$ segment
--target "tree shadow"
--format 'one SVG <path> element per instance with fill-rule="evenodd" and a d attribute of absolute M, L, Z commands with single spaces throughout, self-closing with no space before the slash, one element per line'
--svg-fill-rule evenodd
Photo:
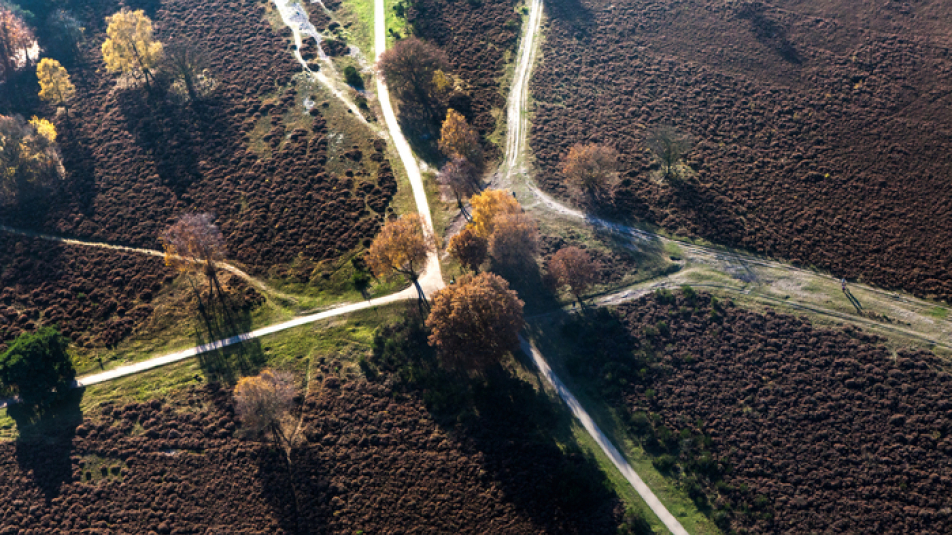
<path fill-rule="evenodd" d="M 21 471 L 28 476 L 43 493 L 47 503 L 57 496 L 62 484 L 72 480 L 73 469 L 70 457 L 73 447 L 72 441 L 77 428 L 83 422 L 83 416 L 80 406 L 84 393 L 84 389 L 72 389 L 63 398 L 48 406 L 39 408 L 21 404 L 11 405 L 7 410 L 11 418 L 15 421 L 19 435 L 15 445 L 15 456 Z"/>
<path fill-rule="evenodd" d="M 744 226 L 737 214 L 734 206 L 729 198 L 714 191 L 709 185 L 701 184 L 693 180 L 685 180 L 678 179 L 670 181 L 670 186 L 674 194 L 672 204 L 683 216 L 694 224 L 696 234 L 703 236 L 717 236 L 720 242 L 730 245 L 739 245 L 746 233 Z"/>
<path fill-rule="evenodd" d="M 735 13 L 738 18 L 750 21 L 752 32 L 760 43 L 774 51 L 784 60 L 790 63 L 798 65 L 802 63 L 802 59 L 792 42 L 787 37 L 786 29 L 777 22 L 769 18 L 766 13 L 766 6 L 760 2 L 749 2 L 741 5 Z"/>
<path fill-rule="evenodd" d="M 579 0 L 550 0 L 545 3 L 546 15 L 550 18 L 566 24 L 576 31 L 576 37 L 587 37 L 589 33 L 589 26 L 593 23 L 594 19 L 592 11 L 588 8 Z"/>
<path fill-rule="evenodd" d="M 545 312 L 561 306 L 553 282 L 547 278 L 533 258 L 527 258 L 520 261 L 505 264 L 493 262 L 491 271 L 502 277 L 508 281 L 511 289 L 515 290 L 525 304 L 524 311 L 525 315 L 531 315 Z"/>
<path fill-rule="evenodd" d="M 439 149 L 440 123 L 437 119 L 426 119 L 427 115 L 419 106 L 415 106 L 411 103 L 405 103 L 401 102 L 398 117 L 398 123 L 408 142 L 416 154 L 426 162 L 438 168 L 445 159 Z"/>
<path fill-rule="evenodd" d="M 198 356 L 199 365 L 209 381 L 229 385 L 235 384 L 240 377 L 256 374 L 267 361 L 259 341 L 242 336 L 252 330 L 252 308 L 225 292 L 222 296 L 223 304 L 204 298 L 199 310 L 199 327 L 195 332 L 195 345 L 208 346 L 208 350 Z"/>

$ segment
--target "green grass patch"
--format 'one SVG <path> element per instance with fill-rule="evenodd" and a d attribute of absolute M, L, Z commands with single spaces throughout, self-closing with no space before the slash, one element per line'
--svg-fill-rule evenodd
<path fill-rule="evenodd" d="M 937 319 L 943 320 L 947 319 L 949 313 L 949 309 L 945 307 L 940 306 L 936 306 L 929 311 L 928 314 L 930 316 Z"/>

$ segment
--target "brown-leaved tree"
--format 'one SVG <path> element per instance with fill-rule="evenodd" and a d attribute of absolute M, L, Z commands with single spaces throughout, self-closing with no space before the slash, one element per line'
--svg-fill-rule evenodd
<path fill-rule="evenodd" d="M 445 164 L 437 176 L 437 180 L 439 184 L 451 190 L 455 197 L 460 210 L 464 210 L 464 201 L 479 191 L 479 184 L 478 173 L 476 167 L 466 159 L 457 157 Z"/>
<path fill-rule="evenodd" d="M 565 158 L 562 171 L 571 186 L 580 193 L 581 198 L 589 202 L 597 202 L 605 198 L 611 191 L 618 179 L 617 164 L 618 153 L 610 147 L 598 144 L 577 144 L 572 147 Z"/>
<path fill-rule="evenodd" d="M 502 214 L 495 219 L 495 227 L 489 241 L 489 250 L 495 262 L 502 266 L 513 267 L 527 265 L 538 251 L 539 236 L 538 227 L 533 219 L 525 213 Z"/>
<path fill-rule="evenodd" d="M 569 246 L 561 249 L 555 253 L 548 263 L 548 271 L 559 284 L 568 287 L 577 300 L 581 301 L 581 295 L 591 287 L 595 279 L 595 265 L 590 256 L 586 251 L 574 246 Z"/>
<path fill-rule="evenodd" d="M 425 231 L 423 218 L 416 214 L 408 214 L 385 224 L 369 248 L 366 259 L 367 264 L 377 277 L 385 277 L 395 272 L 401 274 L 417 288 L 422 301 L 426 302 L 426 298 L 418 281 L 419 276 L 425 266 L 428 255 L 436 249 L 435 240 L 431 234 Z"/>
<path fill-rule="evenodd" d="M 33 33 L 20 16 L 12 10 L 6 7 L 0 6 L 0 79 L 7 79 L 15 70 L 25 67 L 30 61 L 28 51 L 35 41 Z"/>
<path fill-rule="evenodd" d="M 486 259 L 488 251 L 488 242 L 485 238 L 481 237 L 471 228 L 468 226 L 449 239 L 448 250 L 449 254 L 469 270 L 476 272 Z"/>
<path fill-rule="evenodd" d="M 206 213 L 202 214 L 188 213 L 183 215 L 159 237 L 165 251 L 165 264 L 173 268 L 187 276 L 194 289 L 191 274 L 201 273 L 205 275 L 210 285 L 209 291 L 217 296 L 220 303 L 224 306 L 224 294 L 218 279 L 217 264 L 225 259 L 226 250 L 223 236 L 220 230 L 213 222 L 214 216 Z M 205 315 L 205 310 L 199 293 L 196 289 L 202 314 Z"/>
<path fill-rule="evenodd" d="M 519 344 L 518 334 L 524 326 L 523 309 L 524 304 L 505 279 L 493 273 L 484 273 L 477 275 L 465 275 L 454 284 L 439 291 L 433 298 L 433 306 L 425 324 L 431 331 L 428 342 L 437 349 L 443 361 L 450 366 L 476 370 L 484 368 L 498 361 L 507 352 L 514 350 Z"/>
<path fill-rule="evenodd" d="M 449 71 L 449 62 L 445 53 L 435 45 L 422 41 L 415 37 L 398 40 L 393 47 L 381 54 L 378 64 L 378 69 L 382 74 L 390 91 L 401 101 L 407 104 L 419 106 L 426 115 L 426 120 L 438 120 L 437 111 L 441 89 L 438 85 L 439 78 L 436 73 Z"/>

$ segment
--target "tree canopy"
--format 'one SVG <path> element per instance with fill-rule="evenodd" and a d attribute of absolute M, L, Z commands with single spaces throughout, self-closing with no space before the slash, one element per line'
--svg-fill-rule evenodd
<path fill-rule="evenodd" d="M 473 229 L 467 226 L 449 240 L 448 249 L 449 254 L 469 270 L 476 272 L 486 259 L 488 251 L 488 241 L 484 238 L 480 237 Z"/>
<path fill-rule="evenodd" d="M 494 231 L 496 218 L 502 215 L 520 213 L 523 209 L 509 191 L 494 189 L 488 189 L 470 198 L 473 209 L 473 218 L 470 224 L 478 236 L 488 240 Z"/>
<path fill-rule="evenodd" d="M 55 127 L 50 121 L 34 117 L 29 122 L 20 116 L 0 116 L 0 204 L 9 202 L 52 188 L 62 175 L 63 169 L 55 142 L 57 135 Z"/>
<path fill-rule="evenodd" d="M 447 158 L 456 159 L 465 159 L 478 168 L 482 163 L 482 149 L 478 132 L 468 123 L 463 115 L 453 109 L 449 109 L 441 128 L 441 137 L 439 141 L 439 149 Z"/>
<path fill-rule="evenodd" d="M 22 401 L 28 404 L 46 404 L 60 397 L 71 387 L 76 374 L 68 353 L 68 340 L 52 327 L 45 327 L 32 334 L 28 333 L 21 334 L 0 357 L 0 382 L 14 390 L 20 397 Z"/>
<path fill-rule="evenodd" d="M 440 79 L 437 73 L 443 73 L 449 70 L 449 62 L 445 53 L 436 46 L 413 37 L 396 41 L 394 46 L 383 53 L 378 62 L 378 67 L 389 89 L 398 99 L 407 104 L 420 106 L 427 115 L 427 119 L 439 119 L 435 114 L 441 90 L 437 83 Z"/>
<path fill-rule="evenodd" d="M 107 38 L 102 46 L 102 53 L 108 72 L 128 73 L 142 72 L 148 80 L 152 76 L 151 71 L 158 66 L 163 56 L 163 44 L 154 38 L 151 19 L 141 10 L 131 11 L 127 7 L 106 18 L 107 26 Z"/>
<path fill-rule="evenodd" d="M 663 125 L 653 129 L 649 134 L 646 143 L 648 147 L 662 162 L 665 168 L 665 177 L 671 176 L 674 166 L 693 148 L 693 143 L 688 136 L 683 134 L 670 125 Z"/>
<path fill-rule="evenodd" d="M 166 265 L 184 273 L 192 273 L 202 271 L 207 273 L 215 270 L 215 263 L 224 260 L 226 250 L 223 237 L 220 230 L 213 222 L 214 216 L 208 213 L 200 214 L 188 213 L 183 215 L 159 237 L 165 251 L 165 261 Z"/>
<path fill-rule="evenodd" d="M 36 42 L 33 33 L 20 16 L 10 8 L 0 5 L 0 79 L 8 78 L 13 71 L 26 66 L 30 59 L 27 51 Z"/>
<path fill-rule="evenodd" d="M 577 300 L 595 281 L 595 266 L 590 256 L 586 251 L 574 246 L 563 248 L 556 252 L 550 260 L 548 266 L 548 271 L 560 285 L 568 286 Z"/>
<path fill-rule="evenodd" d="M 444 165 L 437 177 L 438 183 L 450 189 L 457 200 L 457 202 L 461 207 L 463 201 L 475 193 L 479 191 L 479 180 L 476 167 L 465 158 L 456 157 Z"/>
<path fill-rule="evenodd" d="M 290 373 L 265 369 L 258 376 L 240 378 L 234 389 L 233 396 L 236 413 L 243 427 L 250 433 L 256 435 L 270 433 L 276 444 L 286 443 L 288 438 L 281 425 L 293 406 L 293 400 L 295 395 L 293 377 Z"/>
<path fill-rule="evenodd" d="M 436 348 L 442 360 L 450 366 L 471 369 L 481 369 L 499 360 L 506 352 L 513 350 L 519 345 L 518 333 L 524 328 L 523 309 L 524 304 L 505 279 L 493 273 L 483 273 L 478 275 L 465 275 L 454 284 L 439 291 L 434 297 L 431 311 L 426 321 L 427 327 L 431 329 L 428 343 Z"/>
<path fill-rule="evenodd" d="M 43 58 L 39 63 L 37 67 L 37 75 L 40 87 L 39 97 L 44 100 L 55 106 L 68 106 L 68 102 L 75 94 L 75 86 L 71 83 L 69 75 L 66 69 L 57 60 L 49 58 Z"/>
<path fill-rule="evenodd" d="M 591 200 L 596 200 L 610 192 L 617 180 L 617 152 L 609 146 L 594 144 L 575 144 L 570 150 L 563 163 L 563 172 L 570 185 Z"/>
<path fill-rule="evenodd" d="M 522 265 L 533 257 L 538 251 L 539 234 L 538 227 L 533 219 L 526 213 L 516 213 L 502 214 L 495 219 L 493 232 L 489 240 L 489 250 L 495 262 L 503 265 L 512 266 Z"/>
<path fill-rule="evenodd" d="M 367 263 L 376 276 L 387 276 L 394 272 L 402 274 L 409 280 L 415 282 L 425 265 L 428 254 L 435 249 L 435 239 L 424 230 L 423 218 L 416 214 L 407 214 L 394 221 L 388 222 L 381 230 L 371 245 L 367 255 Z"/>

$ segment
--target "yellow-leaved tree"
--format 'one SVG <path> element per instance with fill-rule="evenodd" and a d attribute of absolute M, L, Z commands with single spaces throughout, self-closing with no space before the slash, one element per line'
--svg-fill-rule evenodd
<path fill-rule="evenodd" d="M 102 46 L 102 53 L 108 71 L 121 73 L 138 72 L 143 73 L 148 84 L 150 79 L 154 79 L 151 72 L 159 63 L 163 56 L 163 44 L 154 38 L 151 20 L 145 14 L 143 10 L 132 11 L 125 8 L 120 11 L 106 18 L 108 37 Z"/>
<path fill-rule="evenodd" d="M 482 165 L 482 148 L 479 142 L 479 134 L 466 120 L 462 114 L 453 109 L 449 109 L 441 128 L 441 137 L 439 143 L 439 147 L 442 153 L 449 158 L 464 158 L 478 168 Z"/>
<path fill-rule="evenodd" d="M 43 58 L 38 65 L 37 70 L 37 74 L 40 86 L 39 97 L 44 100 L 55 106 L 65 106 L 68 114 L 68 102 L 75 94 L 75 86 L 71 83 L 68 72 L 57 60 L 49 58 Z"/>
<path fill-rule="evenodd" d="M 20 116 L 0 116 L 0 206 L 8 202 L 38 194 L 53 187 L 63 174 L 63 169 L 55 142 L 57 136 L 55 127 L 50 121 L 34 117 L 29 122 Z"/>
<path fill-rule="evenodd" d="M 495 229 L 495 223 L 497 218 L 502 215 L 522 213 L 522 207 L 509 191 L 494 189 L 488 189 L 470 198 L 473 211 L 472 221 L 470 225 L 478 236 L 488 240 Z"/>

